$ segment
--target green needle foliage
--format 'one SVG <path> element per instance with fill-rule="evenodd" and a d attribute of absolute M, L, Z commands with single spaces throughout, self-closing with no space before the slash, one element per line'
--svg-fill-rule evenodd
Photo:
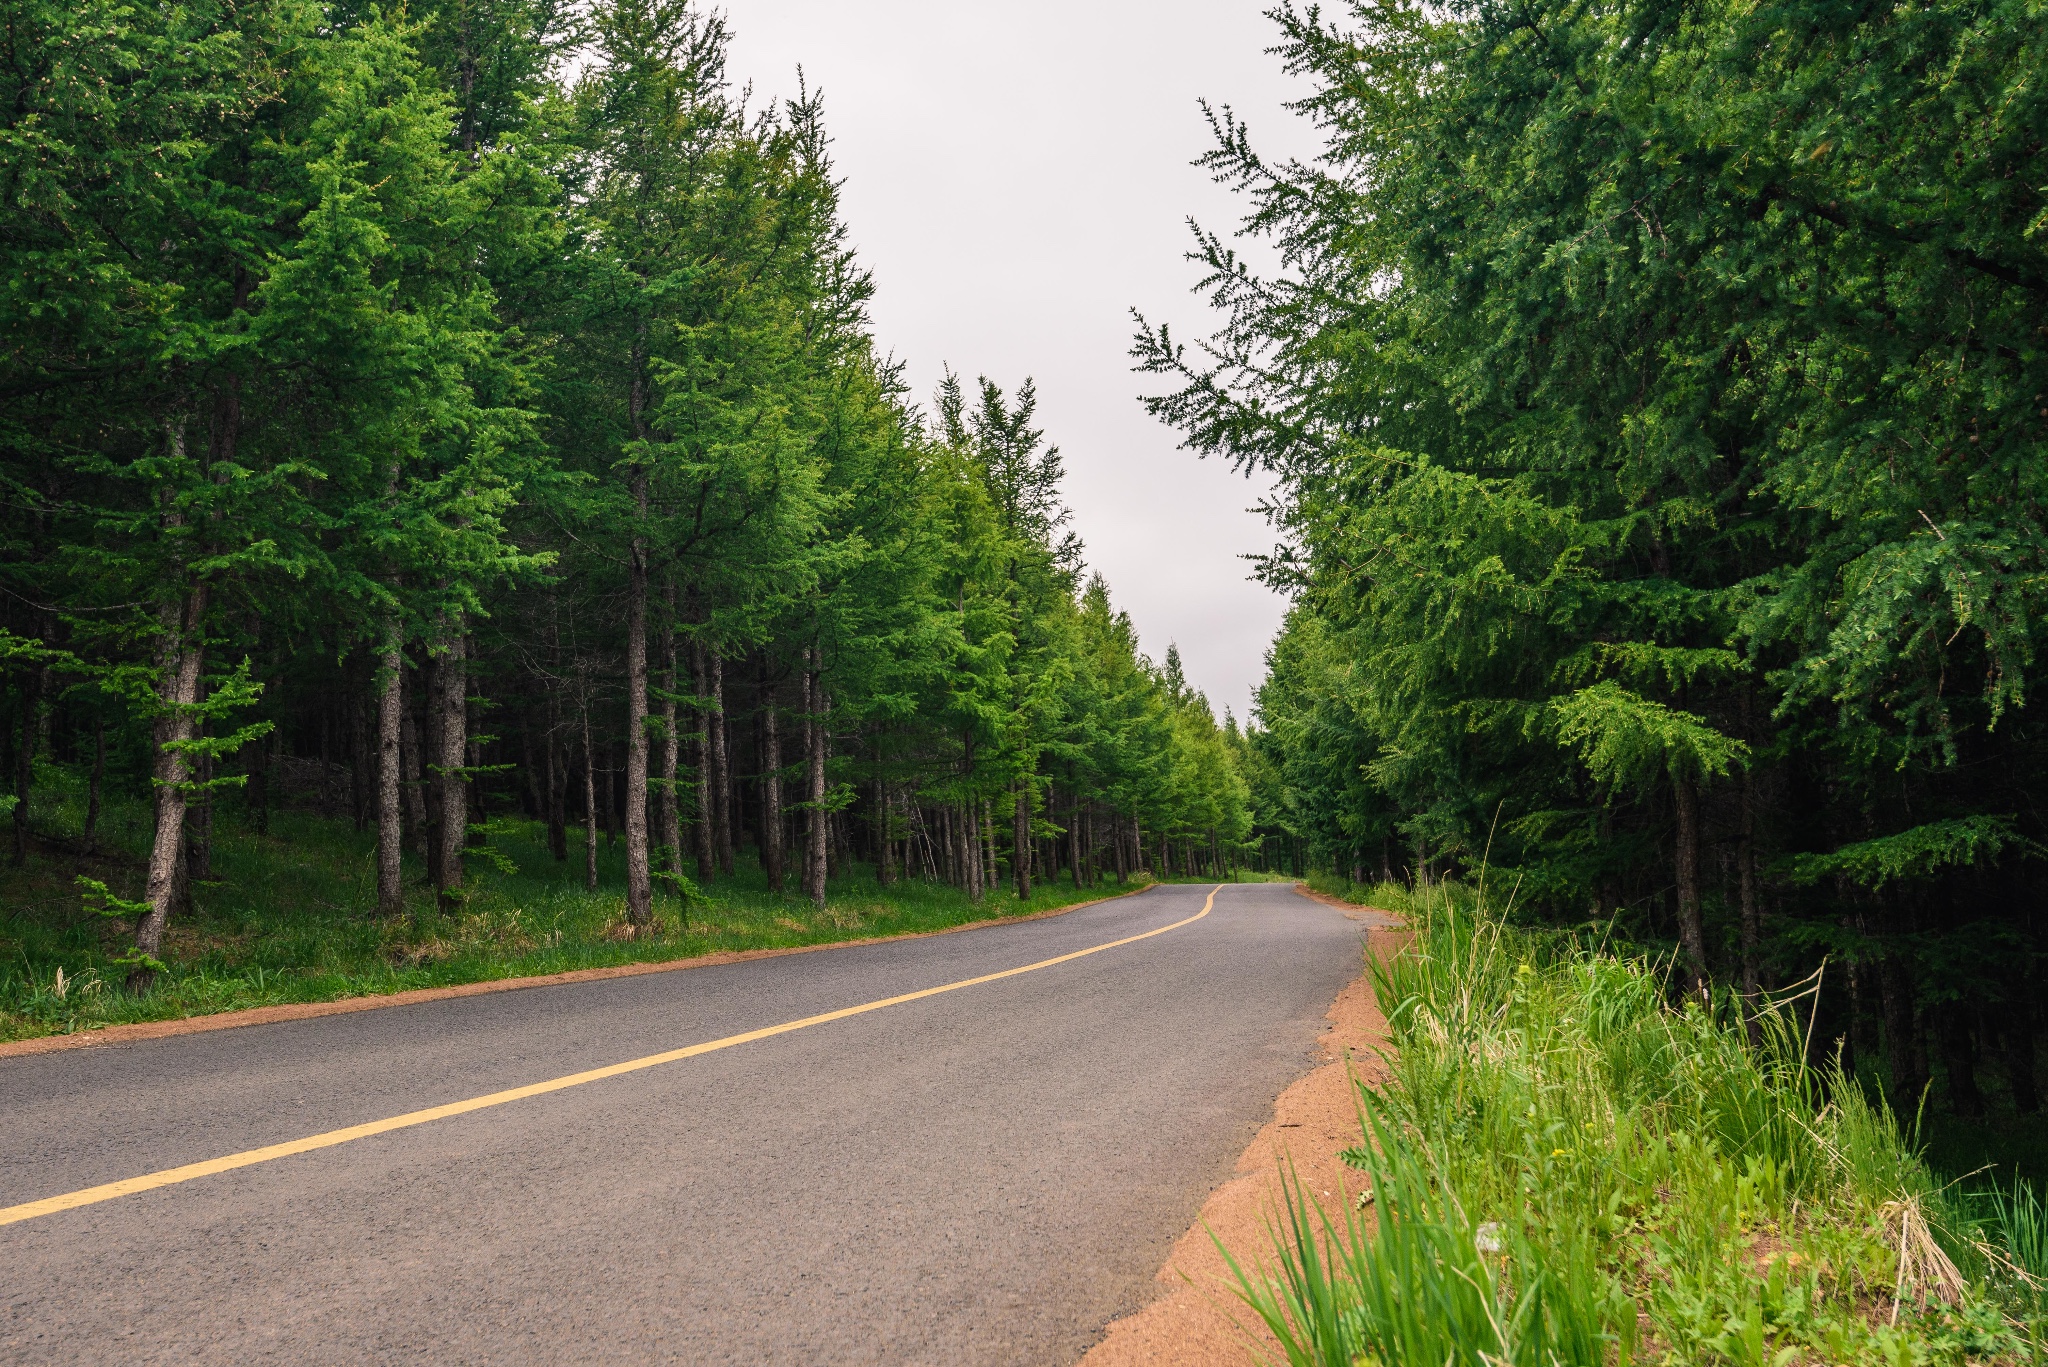
<path fill-rule="evenodd" d="M 1262 275 L 1222 237 L 1197 239 L 1219 328 L 1198 346 L 1142 325 L 1134 355 L 1162 387 L 1149 402 L 1197 450 L 1274 479 L 1280 544 L 1262 571 L 1294 601 L 1261 694 L 1250 776 L 1265 834 L 1352 880 L 1486 873 L 1526 917 L 1677 947 L 1683 986 L 1732 985 L 1752 1002 L 1831 963 L 1814 1039 L 1910 1111 L 1923 1099 L 1965 1120 L 2037 1114 L 2048 756 L 2030 698 L 2041 666 L 2048 448 L 2048 27 L 2035 0 L 1936 0 L 1908 5 L 1355 0 L 1273 13 L 1322 151 L 1305 163 L 1265 161 L 1249 129 L 1220 111 L 1207 167 L 1245 203 L 1244 229 L 1278 265 Z"/>
<path fill-rule="evenodd" d="M 1072 537 L 1032 386 L 949 380 L 921 410 L 870 330 L 872 283 L 849 247 L 819 96 L 755 107 L 728 74 L 726 21 L 691 0 L 438 0 L 393 11 L 345 0 L 162 7 L 25 3 L 10 8 L 0 86 L 0 678 L 11 863 L 0 889 L 0 957 L 20 959 L 15 986 L 118 979 L 145 1016 L 235 995 L 186 992 L 198 959 L 222 982 L 251 961 L 222 944 L 250 933 L 309 955 L 264 952 L 259 970 L 287 974 L 339 954 L 347 983 L 378 982 L 377 955 L 473 917 L 526 916 L 534 830 L 557 878 L 582 887 L 573 940 L 607 944 L 614 905 L 632 944 L 669 944 L 757 869 L 768 904 L 805 897 L 809 926 L 869 879 L 896 902 L 1027 905 L 1149 875 L 1223 874 L 1251 853 L 1245 739 L 1183 680 L 1175 653 L 1155 665 Z M 285 937 L 249 903 L 260 894 L 348 910 L 362 925 Z M 372 900 L 337 855 L 374 833 Z M 281 876 L 299 842 L 306 876 Z"/>

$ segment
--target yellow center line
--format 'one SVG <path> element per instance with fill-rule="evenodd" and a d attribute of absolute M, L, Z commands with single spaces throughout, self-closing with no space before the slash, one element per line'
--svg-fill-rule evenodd
<path fill-rule="evenodd" d="M 436 1121 L 674 1062 L 899 1005 L 1040 970 L 1171 932 L 1208 916 L 1221 884 L 1211 890 L 1200 913 L 1163 927 L 1030 964 L 870 1002 L 561 1077 L 122 1180 L 0 1209 L 0 1225 L 5 1225 Z"/>

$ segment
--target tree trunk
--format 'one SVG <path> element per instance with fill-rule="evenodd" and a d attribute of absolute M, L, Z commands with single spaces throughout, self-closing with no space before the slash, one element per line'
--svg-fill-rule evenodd
<path fill-rule="evenodd" d="M 772 892 L 781 893 L 784 889 L 783 815 L 781 785 L 782 758 L 779 720 L 773 684 L 768 680 L 765 665 L 760 690 L 761 707 L 763 780 L 762 784 L 761 855 L 768 886 Z"/>
<path fill-rule="evenodd" d="M 444 661 L 430 648 L 421 664 L 420 759 L 423 781 L 423 809 L 421 826 L 421 852 L 426 862 L 428 883 L 438 891 L 443 883 L 443 862 L 444 844 L 440 836 L 447 783 L 441 770 L 442 677 Z"/>
<path fill-rule="evenodd" d="M 1013 814 L 1014 882 L 1019 901 L 1028 901 L 1031 895 L 1031 860 L 1032 848 L 1031 825 L 1031 793 L 1029 781 L 1025 780 L 1018 783 Z"/>
<path fill-rule="evenodd" d="M 696 814 L 693 834 L 699 881 L 707 885 L 713 880 L 715 869 L 715 846 L 713 822 L 712 774 L 708 720 L 703 701 L 706 690 L 706 663 L 701 638 L 693 637 L 691 648 L 693 701 Z"/>
<path fill-rule="evenodd" d="M 213 820 L 213 794 L 209 785 L 214 776 L 212 755 L 200 752 L 190 763 L 195 787 L 195 795 L 188 807 L 182 893 L 188 897 L 192 881 L 211 881 L 211 839 Z M 206 683 L 203 670 L 195 686 L 194 703 L 203 703 L 206 698 Z M 207 733 L 206 718 L 194 718 L 193 739 L 204 739 Z"/>
<path fill-rule="evenodd" d="M 1960 1002 L 1949 1002 L 1938 1011 L 1938 1033 L 1947 1085 L 1946 1089 L 1951 1109 L 1961 1118 L 1981 1121 L 1985 1110 L 1984 1100 L 1975 1075 L 1975 1050 L 1972 1038 L 1971 1023 L 1972 1010 Z"/>
<path fill-rule="evenodd" d="M 551 699 L 549 706 L 549 727 L 544 736 L 546 796 L 545 817 L 550 854 L 557 863 L 565 863 L 568 857 L 566 800 L 568 762 L 564 745 L 559 735 L 558 709 Z"/>
<path fill-rule="evenodd" d="M 15 793 L 16 801 L 12 818 L 13 845 L 10 861 L 14 867 L 25 867 L 27 861 L 30 803 L 33 775 L 33 760 L 39 732 L 38 720 L 46 668 L 35 666 L 30 668 L 25 682 L 20 741 L 16 758 Z"/>
<path fill-rule="evenodd" d="M 805 690 L 807 702 L 807 845 L 805 890 L 816 908 L 822 910 L 825 906 L 828 865 L 827 842 L 826 784 L 827 698 L 822 688 L 818 670 L 818 650 L 814 647 L 806 651 Z"/>
<path fill-rule="evenodd" d="M 404 813 L 418 851 L 424 858 L 430 845 L 426 784 L 422 780 L 422 749 L 419 724 L 416 719 L 412 693 L 426 694 L 431 685 L 425 668 L 414 670 L 415 687 L 408 691 L 401 680 L 401 720 L 400 753 L 403 788 L 402 793 Z"/>
<path fill-rule="evenodd" d="M 648 769 L 647 736 L 647 612 L 648 582 L 645 537 L 636 537 L 631 552 L 627 622 L 627 742 L 624 821 L 626 842 L 626 906 L 629 921 L 636 929 L 648 925 L 652 912 L 652 894 L 647 815 Z M 646 518 L 647 482 L 644 470 L 636 475 L 634 493 L 642 521 Z"/>
<path fill-rule="evenodd" d="M 89 778 L 86 813 L 82 834 L 83 847 L 89 852 L 96 850 L 96 831 L 102 808 L 106 751 L 104 718 L 96 714 L 94 722 L 94 756 Z"/>
<path fill-rule="evenodd" d="M 144 899 L 147 908 L 139 919 L 135 936 L 138 954 L 153 957 L 159 952 L 176 892 L 183 851 L 183 831 L 190 769 L 183 747 L 192 737 L 204 649 L 202 626 L 208 604 L 208 586 L 202 582 L 192 585 L 181 603 L 167 604 L 164 615 L 165 638 L 160 657 L 159 703 L 162 711 L 157 723 L 154 771 L 157 796 L 155 831 L 146 875 Z M 139 963 L 126 980 L 130 992 L 146 992 L 154 978 L 154 969 Z"/>
<path fill-rule="evenodd" d="M 2001 1060 L 2016 1111 L 2020 1116 L 2032 1116 L 2040 1111 L 2040 1096 L 2036 1079 L 2035 1012 L 2031 1004 L 2023 997 L 2000 1010 L 2002 1027 L 1999 1032 Z"/>
<path fill-rule="evenodd" d="M 1892 1093 L 1889 1099 L 1895 1112 L 1908 1117 L 1918 1105 L 1925 1086 L 1917 1045 L 1912 976 L 1906 961 L 1898 954 L 1889 954 L 1882 960 L 1879 983 L 1884 1021 L 1886 1053 Z"/>
<path fill-rule="evenodd" d="M 665 869 L 669 874 L 680 877 L 683 871 L 678 804 L 675 789 L 679 765 L 679 741 L 675 698 L 678 682 L 677 655 L 674 630 L 676 601 L 674 585 L 671 578 L 665 585 L 665 618 L 662 636 L 664 695 L 661 708 L 662 738 L 660 754 L 660 783 L 657 802 L 658 836 L 664 852 Z"/>
<path fill-rule="evenodd" d="M 395 620 L 387 623 L 378 690 L 378 755 L 376 808 L 378 865 L 377 890 L 379 915 L 395 918 L 404 912 L 401 864 L 403 835 L 401 812 L 401 783 L 402 682 L 405 664 L 400 627 Z"/>
<path fill-rule="evenodd" d="M 464 771 L 467 754 L 467 706 L 466 643 L 458 613 L 448 620 L 435 670 L 437 763 L 440 781 L 440 809 L 437 814 L 439 862 L 435 887 L 442 910 L 451 910 L 462 902 L 463 854 L 468 832 L 469 799 Z"/>
<path fill-rule="evenodd" d="M 596 892 L 598 884 L 598 815 L 594 755 L 589 720 L 589 710 L 586 702 L 581 711 L 581 731 L 583 751 L 583 776 L 584 780 L 586 891 Z"/>
<path fill-rule="evenodd" d="M 714 849 L 720 876 L 732 876 L 734 855 L 733 800 L 725 710 L 723 704 L 723 657 L 715 650 L 708 654 L 708 680 L 711 710 L 706 720 L 711 749 Z"/>
<path fill-rule="evenodd" d="M 1067 811 L 1067 871 L 1073 874 L 1073 890 L 1081 893 L 1081 805 L 1074 803 Z"/>
<path fill-rule="evenodd" d="M 1677 914 L 1682 953 L 1693 990 L 1704 994 L 1709 986 L 1699 882 L 1699 819 L 1697 790 L 1689 779 L 1675 779 L 1673 785 L 1675 816 L 1675 871 Z"/>
<path fill-rule="evenodd" d="M 1740 918 L 1741 990 L 1746 1001 L 1751 1043 L 1759 1043 L 1760 1035 L 1757 1013 L 1761 1005 L 1761 916 L 1758 898 L 1755 841 L 1755 785 L 1753 775 L 1744 771 L 1740 796 L 1740 837 L 1737 852 L 1738 905 Z"/>

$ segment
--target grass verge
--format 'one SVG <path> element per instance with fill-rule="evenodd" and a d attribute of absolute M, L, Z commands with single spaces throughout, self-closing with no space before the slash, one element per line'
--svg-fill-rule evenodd
<path fill-rule="evenodd" d="M 1726 1009 L 1671 1005 L 1660 965 L 1500 924 L 1463 888 L 1379 888 L 1368 900 L 1407 915 L 1418 936 L 1409 953 L 1373 970 L 1396 1051 L 1389 1083 L 1360 1095 L 1362 1143 L 1345 1158 L 1360 1173 L 1360 1197 L 1330 1211 L 1292 1183 L 1265 1260 L 1234 1264 L 1244 1299 L 1276 1334 L 1290 1364 L 1596 1367 L 1642 1362 L 1772 1367 L 1827 1363 L 1904 1367 L 2041 1360 L 2048 1219 L 2026 1186 L 1978 1203 L 1937 1182 L 1887 1112 L 1839 1076 L 1805 1065 L 1797 1000 L 1762 1019 L 1756 1039 Z"/>
<path fill-rule="evenodd" d="M 832 880 L 822 912 L 802 897 L 769 892 L 762 871 L 748 860 L 689 906 L 673 896 L 657 896 L 654 926 L 635 937 L 625 933 L 623 848 L 601 843 L 599 888 L 585 890 L 580 846 L 565 865 L 551 859 L 537 824 L 494 822 L 490 856 L 470 860 L 466 904 L 454 914 L 437 911 L 409 861 L 409 906 L 404 917 L 380 918 L 375 911 L 374 834 L 300 812 L 273 813 L 263 835 L 223 812 L 213 844 L 214 880 L 195 887 L 192 912 L 173 919 L 164 958 L 170 969 L 145 996 L 130 996 L 113 961 L 132 940 L 132 923 L 94 914 L 74 882 L 78 874 L 99 879 L 124 896 L 137 896 L 147 812 L 111 810 L 96 851 L 87 853 L 76 833 L 83 815 L 64 806 L 62 773 L 39 785 L 38 842 L 27 868 L 0 870 L 0 1042 L 121 1024 L 644 962 L 672 961 L 717 952 L 803 946 L 937 930 L 1058 909 L 1142 886 L 1037 884 L 1029 902 L 999 890 L 978 904 L 949 886 L 913 881 L 882 887 L 864 865 Z"/>

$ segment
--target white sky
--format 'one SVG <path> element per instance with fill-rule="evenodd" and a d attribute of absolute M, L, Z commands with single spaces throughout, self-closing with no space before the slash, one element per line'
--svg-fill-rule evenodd
<path fill-rule="evenodd" d="M 1200 461 L 1136 402 L 1153 380 L 1130 372 L 1131 307 L 1191 338 L 1210 329 L 1206 307 L 1188 291 L 1200 276 L 1186 255 L 1190 214 L 1212 229 L 1232 229 L 1243 207 L 1189 163 L 1209 145 L 1197 99 L 1234 106 L 1267 154 L 1311 151 L 1313 131 L 1280 107 L 1296 90 L 1267 49 L 1277 36 L 1260 0 L 1046 0 L 1034 4 L 957 0 L 718 0 L 734 31 L 729 75 L 761 99 L 795 93 L 797 67 L 822 91 L 852 239 L 878 282 L 874 316 L 882 348 L 906 360 L 914 393 L 925 403 L 947 363 L 968 379 L 984 373 L 1011 391 L 1029 374 L 1038 380 L 1041 424 L 1066 457 L 1066 493 L 1091 566 L 1104 574 L 1156 660 L 1177 640 L 1188 675 L 1217 708 L 1246 712 L 1284 603 L 1249 577 L 1243 554 L 1266 550 L 1273 536 L 1252 507 L 1262 491 L 1214 460 Z"/>

